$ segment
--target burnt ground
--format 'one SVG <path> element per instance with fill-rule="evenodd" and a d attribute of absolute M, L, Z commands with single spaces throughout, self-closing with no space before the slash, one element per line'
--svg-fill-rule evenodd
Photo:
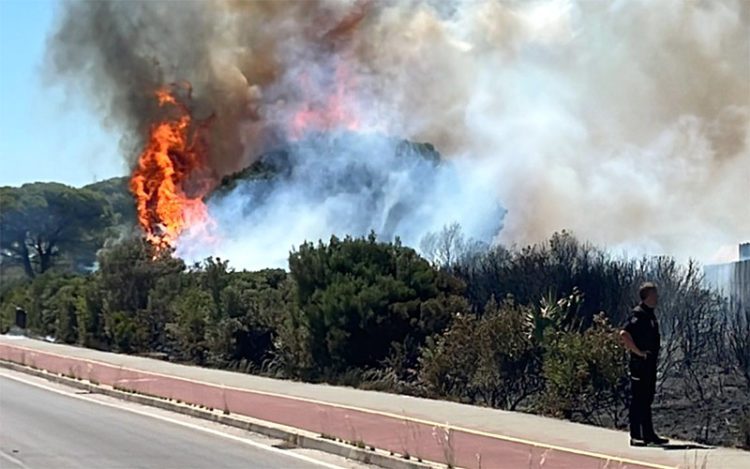
<path fill-rule="evenodd" d="M 750 428 L 750 395 L 746 384 L 738 377 L 723 377 L 720 381 L 716 374 L 701 377 L 701 384 L 704 389 L 704 397 L 700 398 L 700 393 L 684 379 L 673 378 L 664 382 L 661 392 L 657 394 L 653 408 L 654 425 L 659 433 L 669 437 L 714 445 L 747 447 Z"/>

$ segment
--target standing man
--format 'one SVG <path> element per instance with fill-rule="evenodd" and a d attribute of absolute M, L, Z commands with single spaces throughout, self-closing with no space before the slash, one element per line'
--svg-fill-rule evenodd
<path fill-rule="evenodd" d="M 650 282 L 641 285 L 639 292 L 641 303 L 633 309 L 620 333 L 623 341 L 630 354 L 629 366 L 631 389 L 631 398 L 629 411 L 630 431 L 630 445 L 635 446 L 645 446 L 649 444 L 662 445 L 666 444 L 669 440 L 658 437 L 653 428 L 651 406 L 654 398 L 656 378 L 656 367 L 660 344 L 660 337 L 658 323 L 655 314 L 655 309 L 658 303 L 658 294 L 656 285 Z"/>

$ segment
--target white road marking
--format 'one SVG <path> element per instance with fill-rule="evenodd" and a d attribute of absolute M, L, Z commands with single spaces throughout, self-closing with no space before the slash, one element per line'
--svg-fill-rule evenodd
<path fill-rule="evenodd" d="M 9 454 L 1 450 L 0 451 L 0 458 L 4 459 L 22 469 L 31 469 L 27 466 L 21 461 Z"/>
<path fill-rule="evenodd" d="M 330 469 L 347 469 L 347 468 L 318 460 L 304 455 L 277 448 L 253 441 L 249 439 L 208 428 L 203 427 L 182 421 L 113 403 L 105 402 L 89 398 L 85 395 L 75 394 L 58 389 L 8 374 L 5 372 L 0 372 L 0 376 L 62 395 L 117 409 L 160 420 L 217 436 L 223 437 L 238 442 L 263 450 L 284 456 L 293 458 Z M 9 455 L 0 452 L 3 457 L 19 465 L 23 468 L 27 467 L 21 462 Z"/>

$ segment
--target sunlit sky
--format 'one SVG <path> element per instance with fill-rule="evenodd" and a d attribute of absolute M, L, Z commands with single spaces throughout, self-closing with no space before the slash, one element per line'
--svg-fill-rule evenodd
<path fill-rule="evenodd" d="M 48 38 L 54 29 L 60 7 L 60 0 L 0 0 L 0 185 L 16 185 L 36 181 L 55 181 L 78 186 L 125 173 L 124 159 L 118 155 L 118 136 L 104 129 L 94 111 L 88 107 L 80 96 L 67 96 L 64 89 L 55 83 L 54 77 L 45 77 L 45 51 Z"/>

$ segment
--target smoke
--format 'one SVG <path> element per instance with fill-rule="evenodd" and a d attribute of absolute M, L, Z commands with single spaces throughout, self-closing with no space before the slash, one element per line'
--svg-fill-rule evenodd
<path fill-rule="evenodd" d="M 478 238 L 491 240 L 500 229 L 504 212 L 494 197 L 486 197 L 492 189 L 491 181 L 472 176 L 479 168 L 464 161 L 439 162 L 439 155 L 430 146 L 416 145 L 379 135 L 335 131 L 309 135 L 284 150 L 270 153 L 263 159 L 264 168 L 274 176 L 239 181 L 230 191 L 219 191 L 209 199 L 208 207 L 214 221 L 213 242 L 207 242 L 201 230 L 186 233 L 177 253 L 184 258 L 198 260 L 211 255 L 229 256 L 233 264 L 253 269 L 286 265 L 289 252 L 303 241 L 327 240 L 333 234 L 363 236 L 374 230 L 382 239 L 400 238 L 405 245 L 417 246 L 425 233 L 441 230 L 448 220 L 462 220 L 464 230 Z"/>
<path fill-rule="evenodd" d="M 463 225 L 466 236 L 509 243 L 535 242 L 565 228 L 588 240 L 633 252 L 665 253 L 706 259 L 718 246 L 735 243 L 750 234 L 750 70 L 750 4 L 741 0 L 702 1 L 529 2 L 459 1 L 361 2 L 336 0 L 295 2 L 78 2 L 67 4 L 49 50 L 49 74 L 87 95 L 107 123 L 123 130 L 125 153 L 132 163 L 148 125 L 160 116 L 153 102 L 153 90 L 164 83 L 190 81 L 196 118 L 213 115 L 210 164 L 217 177 L 244 168 L 267 150 L 292 142 L 292 175 L 257 197 L 257 183 L 240 184 L 234 192 L 213 198 L 208 204 L 218 230 L 215 244 L 200 246 L 187 237 L 181 247 L 183 251 L 219 254 L 242 266 L 276 265 L 293 244 L 337 234 L 358 234 L 373 229 L 416 246 L 420 237 L 454 221 Z M 448 164 L 429 166 L 395 159 L 398 138 L 434 144 Z M 411 208 L 392 231 L 385 224 L 393 200 Z M 363 138 L 342 138 L 341 130 L 356 131 Z M 375 185 L 359 181 L 365 175 L 379 182 Z M 308 132 L 322 132 L 323 137 L 307 138 Z"/>

